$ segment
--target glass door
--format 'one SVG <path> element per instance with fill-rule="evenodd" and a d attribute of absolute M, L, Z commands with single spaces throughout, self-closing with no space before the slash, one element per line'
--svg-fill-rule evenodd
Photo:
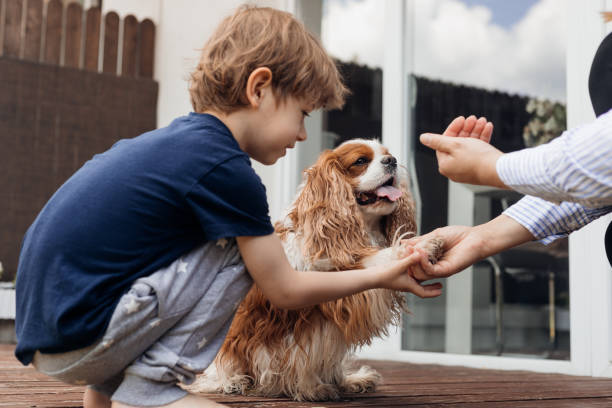
<path fill-rule="evenodd" d="M 561 134 L 566 125 L 565 100 L 565 3 L 540 0 L 506 2 L 479 0 L 430 1 L 414 0 L 413 14 L 412 139 L 424 132 L 440 132 L 457 115 L 486 116 L 495 126 L 492 143 L 502 151 L 508 152 L 543 143 Z M 409 350 L 568 360 L 570 355 L 569 332 L 569 283 L 567 238 L 548 246 L 533 242 L 491 257 L 448 280 L 445 295 L 432 301 L 409 296 L 411 313 L 405 316 L 402 337 L 402 349 Z M 434 152 L 414 142 L 414 157 L 421 201 L 421 234 L 448 224 L 483 223 L 498 215 L 521 196 L 517 194 L 488 189 L 472 189 L 452 183 L 438 173 Z"/>
<path fill-rule="evenodd" d="M 417 136 L 424 131 L 441 132 L 455 115 L 484 115 L 496 125 L 492 144 L 507 152 L 547 141 L 561 133 L 565 126 L 577 126 L 593 119 L 586 84 L 590 63 L 600 40 L 612 29 L 602 21 L 600 12 L 612 9 L 612 0 L 590 3 L 548 0 L 522 0 L 511 2 L 476 0 L 322 0 L 322 42 L 343 67 L 353 94 L 343 111 L 323 115 L 321 150 L 349 137 L 380 137 L 411 171 L 414 197 L 418 205 L 420 234 L 446 224 L 470 224 L 486 222 L 520 197 L 515 194 L 451 183 L 438 174 L 434 155 L 418 143 Z M 446 280 L 444 296 L 424 301 L 409 295 L 410 313 L 405 316 L 402 328 L 358 352 L 360 357 L 416 362 L 608 376 L 612 375 L 612 274 L 602 253 L 601 236 L 610 217 L 571 235 L 548 246 L 533 243 L 486 260 Z"/>

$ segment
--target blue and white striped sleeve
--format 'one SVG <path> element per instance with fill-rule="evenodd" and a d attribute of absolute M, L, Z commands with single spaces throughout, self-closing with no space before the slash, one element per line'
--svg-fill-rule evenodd
<path fill-rule="evenodd" d="M 594 208 L 612 205 L 612 110 L 588 124 L 566 131 L 563 135 L 547 144 L 506 154 L 499 158 L 496 167 L 500 179 L 509 187 L 524 194 L 536 196 L 557 203 L 564 201 L 576 202 L 588 207 Z"/>
<path fill-rule="evenodd" d="M 599 208 L 589 208 L 577 203 L 564 202 L 556 204 L 534 196 L 526 196 L 503 212 L 504 214 L 512 218 L 531 232 L 534 237 L 543 243 L 547 244 L 559 238 L 566 236 L 570 233 L 588 224 L 598 218 L 612 211 L 612 206 L 608 206 Z"/>
<path fill-rule="evenodd" d="M 548 144 L 503 155 L 498 161 L 496 166 L 499 177 L 509 187 L 528 196 L 503 212 L 523 225 L 536 237 L 546 243 L 580 228 L 599 217 L 612 211 L 612 110 L 591 123 L 568 131 Z"/>

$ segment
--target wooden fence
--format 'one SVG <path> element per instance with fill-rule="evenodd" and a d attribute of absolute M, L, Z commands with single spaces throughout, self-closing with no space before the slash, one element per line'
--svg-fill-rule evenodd
<path fill-rule="evenodd" d="M 139 22 L 131 15 L 121 21 L 116 13 L 109 13 L 102 17 L 98 8 L 83 11 L 78 4 L 63 5 L 59 0 L 0 0 L 0 258 L 5 270 L 0 280 L 12 280 L 16 275 L 20 245 L 25 232 L 45 203 L 63 182 L 94 155 L 109 149 L 118 139 L 134 137 L 156 127 L 158 84 L 152 79 L 155 27 L 149 19 Z"/>
<path fill-rule="evenodd" d="M 102 16 L 99 8 L 82 9 L 79 3 L 69 3 L 66 7 L 61 0 L 0 0 L 0 56 L 16 58 L 24 60 L 125 76 L 153 78 L 155 24 L 147 18 L 140 23 L 132 14 L 121 20 L 114 11 Z"/>

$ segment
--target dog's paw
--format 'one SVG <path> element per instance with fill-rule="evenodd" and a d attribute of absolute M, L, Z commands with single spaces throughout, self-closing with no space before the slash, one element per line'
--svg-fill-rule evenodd
<path fill-rule="evenodd" d="M 344 381 L 341 387 L 343 391 L 349 393 L 361 393 L 374 392 L 382 380 L 382 376 L 375 370 L 368 366 L 362 366 L 358 371 L 349 373 L 346 374 Z"/>
<path fill-rule="evenodd" d="M 297 401 L 338 401 L 341 397 L 340 389 L 336 386 L 332 384 L 320 383 L 313 387 L 308 389 L 303 389 L 297 390 L 292 397 Z"/>
<path fill-rule="evenodd" d="M 253 387 L 253 378 L 247 375 L 234 375 L 227 380 L 221 383 L 221 388 L 223 393 L 230 394 L 237 394 L 246 395 L 248 390 Z"/>
<path fill-rule="evenodd" d="M 442 256 L 444 252 L 444 241 L 440 238 L 433 238 L 426 241 L 419 242 L 416 246 L 422 249 L 427 253 L 429 262 L 433 264 L 437 263 L 437 262 Z"/>
<path fill-rule="evenodd" d="M 181 387 L 187 391 L 195 394 L 200 393 L 222 393 L 222 386 L 218 378 L 214 376 L 209 376 L 205 374 L 201 375 L 197 376 L 194 382 L 188 385 L 184 384 L 180 384 Z"/>

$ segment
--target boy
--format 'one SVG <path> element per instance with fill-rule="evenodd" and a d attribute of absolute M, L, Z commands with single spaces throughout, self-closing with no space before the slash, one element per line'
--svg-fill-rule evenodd
<path fill-rule="evenodd" d="M 290 14 L 267 8 L 240 7 L 235 14 L 225 19 L 204 47 L 202 57 L 191 78 L 190 93 L 195 113 L 177 119 L 168 126 L 119 143 L 86 163 L 53 195 L 26 234 L 20 258 L 17 282 L 17 356 L 24 365 L 32 362 L 38 370 L 66 382 L 91 385 L 84 394 L 84 407 L 111 406 L 213 406 L 218 405 L 199 397 L 189 395 L 176 384 L 190 382 L 211 363 L 225 336 L 237 306 L 254 280 L 274 305 L 286 308 L 301 308 L 379 286 L 412 292 L 424 298 L 441 294 L 440 284 L 421 286 L 409 275 L 409 267 L 424 259 L 418 252 L 384 267 L 333 273 L 297 272 L 291 268 L 270 223 L 264 187 L 250 165 L 250 158 L 270 165 L 306 137 L 303 120 L 312 109 L 341 107 L 346 92 L 334 63 L 314 37 Z"/>

